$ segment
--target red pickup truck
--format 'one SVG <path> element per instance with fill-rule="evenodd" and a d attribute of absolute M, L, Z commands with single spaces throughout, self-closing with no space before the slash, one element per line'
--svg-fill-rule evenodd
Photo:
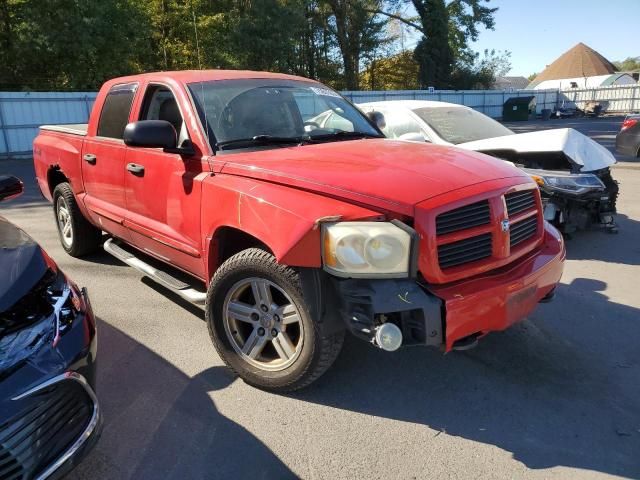
<path fill-rule="evenodd" d="M 33 145 L 37 181 L 45 197 L 52 201 L 62 246 L 70 255 L 81 257 L 103 246 L 106 251 L 192 302 L 204 304 L 211 339 L 222 359 L 248 383 L 266 389 L 284 391 L 305 387 L 321 375 L 338 356 L 346 330 L 389 352 L 403 345 L 427 345 L 449 350 L 468 348 L 489 331 L 502 330 L 529 314 L 539 302 L 550 300 L 561 276 L 565 254 L 562 237 L 541 216 L 541 199 L 535 183 L 517 167 L 481 154 L 447 147 L 384 139 L 376 124 L 332 89 L 302 77 L 242 71 L 184 71 L 144 74 L 110 80 L 101 89 L 87 125 L 43 126 Z M 312 118 L 331 109 L 334 113 L 331 124 L 320 126 Z"/>

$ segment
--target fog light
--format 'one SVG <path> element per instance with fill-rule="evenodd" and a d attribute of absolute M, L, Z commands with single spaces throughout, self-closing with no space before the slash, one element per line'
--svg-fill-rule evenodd
<path fill-rule="evenodd" d="M 385 323 L 377 327 L 376 326 L 375 340 L 375 344 L 382 349 L 386 351 L 396 351 L 402 344 L 402 333 L 398 326 L 392 323 Z"/>

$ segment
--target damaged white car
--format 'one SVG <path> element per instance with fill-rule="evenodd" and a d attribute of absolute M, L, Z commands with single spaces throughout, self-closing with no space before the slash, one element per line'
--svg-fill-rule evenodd
<path fill-rule="evenodd" d="M 616 163 L 615 157 L 604 147 L 576 130 L 569 128 L 556 129 L 517 134 L 493 119 L 468 107 L 444 102 L 408 100 L 365 103 L 358 105 L 381 129 L 388 138 L 416 141 L 427 141 L 435 144 L 450 145 L 491 155 L 514 163 L 529 173 L 540 186 L 545 206 L 544 214 L 546 219 L 567 233 L 596 224 L 602 225 L 609 232 L 618 232 L 614 219 L 619 185 L 611 176 L 610 167 Z M 326 118 L 315 118 L 316 123 L 328 124 L 332 122 L 331 113 L 327 112 Z"/>

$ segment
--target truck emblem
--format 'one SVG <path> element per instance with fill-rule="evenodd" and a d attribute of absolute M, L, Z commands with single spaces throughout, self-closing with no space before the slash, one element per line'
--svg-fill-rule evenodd
<path fill-rule="evenodd" d="M 504 219 L 501 223 L 501 228 L 504 233 L 508 232 L 510 228 L 510 222 L 508 219 Z"/>

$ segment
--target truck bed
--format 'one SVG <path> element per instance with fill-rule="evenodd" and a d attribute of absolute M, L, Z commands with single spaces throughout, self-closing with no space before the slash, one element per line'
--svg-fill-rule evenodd
<path fill-rule="evenodd" d="M 39 129 L 44 130 L 59 132 L 64 133 L 81 136 L 86 136 L 88 127 L 88 124 L 62 124 L 58 125 L 42 125 Z"/>

